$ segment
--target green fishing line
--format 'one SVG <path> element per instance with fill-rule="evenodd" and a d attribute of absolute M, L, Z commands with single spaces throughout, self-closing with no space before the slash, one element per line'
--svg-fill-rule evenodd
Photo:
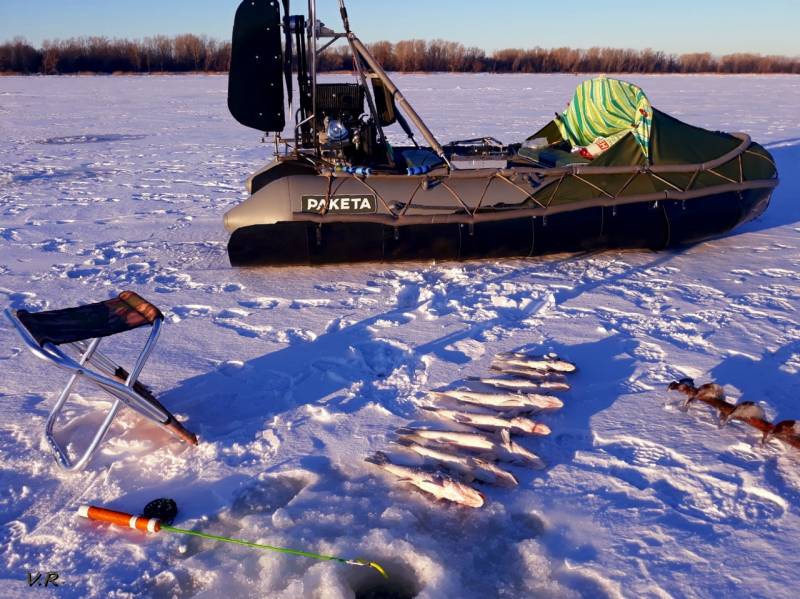
<path fill-rule="evenodd" d="M 379 564 L 365 560 L 359 559 L 354 559 L 350 560 L 333 556 L 328 556 L 305 551 L 260 544 L 238 539 L 214 535 L 198 531 L 182 529 L 162 524 L 161 525 L 161 530 L 181 534 L 195 536 L 207 539 L 286 554 L 300 556 L 323 561 L 333 561 L 344 564 L 369 567 L 378 571 L 383 577 L 388 579 L 388 576 L 383 568 Z"/>

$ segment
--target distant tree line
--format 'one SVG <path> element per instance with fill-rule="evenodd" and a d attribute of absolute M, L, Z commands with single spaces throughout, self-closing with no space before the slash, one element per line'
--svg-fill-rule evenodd
<path fill-rule="evenodd" d="M 56 74 L 125 72 L 130 73 L 203 71 L 208 72 L 227 72 L 230 65 L 230 42 L 222 42 L 203 36 L 187 34 L 171 37 L 159 35 L 140 40 L 112 39 L 104 37 L 84 37 L 44 42 L 41 48 L 35 48 L 20 38 L 0 45 L 0 72 Z"/>
<path fill-rule="evenodd" d="M 800 74 L 800 57 L 767 56 L 749 53 L 739 53 L 716 57 L 709 53 L 671 54 L 650 49 L 638 50 L 595 47 L 587 49 L 560 48 L 504 49 L 488 54 L 482 49 L 444 40 L 406 40 L 395 43 L 384 41 L 369 44 L 370 50 L 387 70 L 403 72 L 586 73 L 600 72 L 611 73 L 789 73 Z M 228 72 L 231 45 L 208 37 L 186 34 L 170 37 L 161 35 L 138 40 L 85 37 L 43 42 L 42 48 L 34 48 L 21 37 L 0 45 L 0 72 L 31 74 L 65 74 L 85 72 L 107 73 L 122 72 L 142 73 L 155 72 Z M 320 59 L 320 71 L 352 70 L 354 65 L 347 44 L 323 52 Z"/>
<path fill-rule="evenodd" d="M 430 72 L 557 73 L 733 73 L 787 73 L 800 74 L 800 57 L 768 56 L 751 53 L 739 53 L 716 57 L 709 53 L 670 54 L 650 49 L 640 50 L 594 47 L 587 49 L 560 48 L 502 49 L 487 55 L 482 49 L 444 40 L 408 40 L 395 43 L 381 41 L 369 45 L 371 51 L 387 70 L 405 72 Z M 326 51 L 321 57 L 321 70 L 351 70 L 353 66 L 349 49 L 345 46 Z"/>

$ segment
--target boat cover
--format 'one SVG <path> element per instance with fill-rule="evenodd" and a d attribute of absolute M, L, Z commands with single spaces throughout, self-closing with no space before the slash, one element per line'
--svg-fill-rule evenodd
<path fill-rule="evenodd" d="M 599 138 L 616 141 L 629 132 L 639 145 L 645 158 L 649 159 L 652 121 L 652 106 L 642 89 L 630 83 L 604 77 L 588 80 L 579 85 L 566 111 L 555 120 L 563 139 L 575 146 L 587 146 Z"/>
<path fill-rule="evenodd" d="M 530 148 L 523 145 L 518 154 L 519 163 L 549 168 L 562 166 L 587 167 L 642 167 L 642 171 L 632 178 L 630 173 L 595 171 L 588 182 L 568 175 L 558 186 L 558 193 L 553 193 L 546 203 L 554 206 L 589 200 L 600 195 L 619 197 L 658 193 L 673 190 L 698 190 L 723 184 L 774 179 L 777 175 L 773 159 L 763 147 L 754 142 L 740 152 L 734 151 L 742 145 L 742 138 L 727 133 L 708 130 L 685 123 L 651 106 L 640 89 L 631 84 L 602 77 L 581 83 L 568 110 L 530 137 L 529 141 L 547 138 L 548 146 Z M 575 149 L 598 134 L 618 135 L 624 125 L 631 134 L 623 133 L 608 150 L 591 160 L 584 159 Z M 697 170 L 660 173 L 657 177 L 648 171 L 649 166 L 697 165 Z M 621 95 L 627 96 L 628 121 L 618 118 Z M 702 169 L 702 165 L 723 157 L 730 156 L 728 161 L 714 169 Z M 648 113 L 647 120 L 640 111 L 636 116 L 633 106 Z M 642 143 L 642 135 L 647 135 L 646 144 Z"/>

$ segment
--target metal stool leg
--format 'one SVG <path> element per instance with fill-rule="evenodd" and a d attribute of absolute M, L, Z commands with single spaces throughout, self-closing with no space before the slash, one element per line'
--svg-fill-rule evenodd
<path fill-rule="evenodd" d="M 67 450 L 58 443 L 54 435 L 54 426 L 57 419 L 78 380 L 83 375 L 82 371 L 78 370 L 72 374 L 50 413 L 45 426 L 45 436 L 47 441 L 54 453 L 56 460 L 63 469 L 71 471 L 76 471 L 83 468 L 96 451 L 109 428 L 122 403 L 117 398 L 84 453 L 74 462 L 69 458 Z M 85 353 L 79 358 L 78 365 L 83 366 L 89 362 L 99 346 L 101 339 L 97 338 L 90 343 Z"/>
<path fill-rule="evenodd" d="M 148 419 L 152 420 L 186 443 L 198 445 L 197 437 L 183 426 L 155 397 L 148 389 L 137 380 L 156 344 L 164 317 L 159 317 L 153 320 L 150 334 L 130 374 L 97 351 L 101 338 L 69 343 L 80 356 L 77 360 L 63 352 L 57 345 L 47 342 L 39 343 L 11 310 L 4 310 L 5 315 L 14 326 L 30 350 L 38 357 L 51 362 L 61 368 L 71 371 L 70 377 L 49 415 L 45 427 L 45 438 L 53 451 L 58 465 L 67 470 L 74 471 L 83 468 L 97 450 L 119 409 L 124 404 Z M 115 400 L 85 451 L 73 462 L 69 457 L 67 450 L 56 441 L 54 434 L 55 423 L 80 376 L 111 395 Z"/>

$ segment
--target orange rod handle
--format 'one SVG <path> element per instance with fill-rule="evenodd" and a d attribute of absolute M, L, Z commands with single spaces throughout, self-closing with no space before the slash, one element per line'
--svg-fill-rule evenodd
<path fill-rule="evenodd" d="M 145 533 L 149 532 L 152 533 L 159 532 L 161 528 L 160 520 L 156 518 L 147 518 L 95 506 L 83 505 L 78 510 L 78 514 L 82 517 L 92 520 L 110 523 L 120 526 L 135 529 Z"/>

